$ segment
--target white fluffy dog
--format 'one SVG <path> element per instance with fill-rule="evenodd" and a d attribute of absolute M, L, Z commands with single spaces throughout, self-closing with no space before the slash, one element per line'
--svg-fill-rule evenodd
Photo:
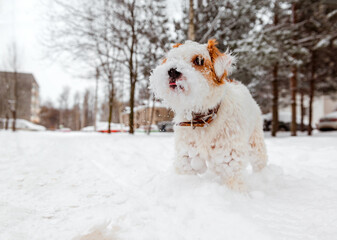
<path fill-rule="evenodd" d="M 228 79 L 228 75 L 232 72 L 235 59 L 227 52 L 222 54 L 216 46 L 216 40 L 209 40 L 207 45 L 186 40 L 185 44 L 176 44 L 168 53 L 162 64 L 153 71 L 150 79 L 152 88 L 156 96 L 161 99 L 166 105 L 175 111 L 175 147 L 176 151 L 175 166 L 177 172 L 184 174 L 202 174 L 208 169 L 221 176 L 222 181 L 231 188 L 239 190 L 245 188 L 243 176 L 248 163 L 251 163 L 254 171 L 258 171 L 266 166 L 267 158 L 263 134 L 261 112 L 259 107 L 245 86 L 239 82 Z"/>

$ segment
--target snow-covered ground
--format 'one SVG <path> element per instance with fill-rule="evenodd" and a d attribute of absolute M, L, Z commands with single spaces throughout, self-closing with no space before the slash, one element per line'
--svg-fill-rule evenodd
<path fill-rule="evenodd" d="M 173 155 L 173 134 L 135 135 L 119 134 L 36 132 L 22 132 L 14 133 L 1 131 L 0 136 L 0 240 L 34 240 L 72 239 L 102 225 L 111 230 L 114 240 L 179 240 L 270 239 L 274 240 L 283 239 L 324 240 L 337 239 L 337 133 L 318 133 L 313 137 L 284 137 L 266 139 L 270 161 L 270 165 L 263 173 L 249 176 L 250 190 L 244 194 L 231 191 L 217 182 L 210 173 L 203 176 L 180 176 L 175 174 L 171 166 Z"/>

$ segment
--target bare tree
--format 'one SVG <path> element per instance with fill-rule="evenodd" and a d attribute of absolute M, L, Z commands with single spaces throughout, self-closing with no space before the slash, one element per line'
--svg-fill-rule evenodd
<path fill-rule="evenodd" d="M 78 130 L 80 130 L 81 126 L 81 114 L 80 99 L 80 95 L 77 91 L 74 96 L 74 101 L 72 111 L 72 122 L 71 129 Z"/>
<path fill-rule="evenodd" d="M 157 64 L 159 59 L 163 54 L 165 49 L 169 43 L 168 34 L 169 30 L 166 24 L 168 21 L 165 12 L 166 2 L 162 0 L 141 1 L 131 0 L 118 0 L 118 7 L 115 12 L 119 22 L 120 28 L 116 29 L 117 38 L 119 39 L 122 57 L 120 61 L 124 66 L 127 69 L 129 81 L 129 93 L 130 97 L 129 102 L 130 111 L 129 118 L 129 133 L 134 134 L 134 110 L 136 94 L 136 86 L 143 81 L 145 88 L 148 84 L 148 79 L 151 69 Z M 151 119 L 148 123 L 151 124 Z M 148 104 L 151 100 L 149 98 Z"/>
<path fill-rule="evenodd" d="M 11 88 L 10 89 L 11 84 L 9 81 L 7 87 L 9 91 L 7 100 L 9 108 L 12 115 L 13 120 L 12 121 L 12 130 L 16 132 L 16 121 L 17 117 L 18 101 L 18 71 L 20 67 L 21 63 L 19 57 L 18 49 L 17 44 L 14 42 L 8 46 L 7 51 L 7 60 L 5 64 L 9 70 L 13 73 L 13 78 L 6 80 L 13 81 L 13 92 L 10 92 Z M 7 122 L 6 124 L 8 128 L 8 115 L 6 116 L 7 120 Z"/>
<path fill-rule="evenodd" d="M 166 1 L 162 0 L 151 0 L 146 2 L 145 6 L 143 7 L 146 17 L 144 20 L 143 24 L 147 26 L 143 31 L 141 36 L 139 38 L 139 43 L 142 47 L 137 53 L 141 59 L 146 59 L 146 61 L 139 61 L 139 78 L 138 83 L 139 87 L 138 94 L 138 100 L 140 104 L 145 104 L 147 105 L 145 117 L 145 123 L 147 126 L 147 134 L 150 134 L 152 122 L 153 122 L 155 109 L 155 99 L 149 88 L 149 78 L 152 71 L 165 53 L 165 50 L 170 48 L 169 28 L 167 23 L 169 22 L 166 13 Z"/>
<path fill-rule="evenodd" d="M 194 16 L 194 6 L 193 1 L 195 0 L 189 0 L 189 17 L 188 34 L 188 39 L 194 41 L 195 39 L 195 33 Z"/>
<path fill-rule="evenodd" d="M 95 48 L 99 65 L 99 68 L 102 76 L 105 80 L 107 84 L 109 92 L 109 106 L 108 129 L 108 133 L 111 133 L 111 126 L 116 87 L 116 71 L 119 65 L 118 58 L 120 52 L 119 47 L 115 43 L 117 27 L 114 14 L 114 3 L 108 0 L 104 0 L 103 3 L 102 8 L 97 11 L 102 16 L 103 24 L 95 24 L 95 22 L 91 22 L 91 30 L 94 34 L 91 35 L 92 39 L 95 43 Z M 95 30 L 95 26 L 98 26 L 99 28 Z M 100 19 L 96 17 L 92 19 Z"/>
<path fill-rule="evenodd" d="M 141 77 L 141 67 L 143 60 L 145 65 L 148 59 L 143 59 L 149 56 L 142 53 L 148 49 L 148 47 L 153 48 L 148 50 L 158 53 L 158 44 L 148 44 L 156 41 L 153 35 L 156 35 L 156 31 L 151 28 L 151 21 L 146 21 L 157 15 L 147 11 L 152 2 L 160 2 L 165 6 L 164 0 L 143 1 L 129 0 L 97 0 L 99 1 L 88 0 L 76 1 L 69 3 L 65 0 L 56 0 L 53 2 L 57 7 L 58 11 L 49 13 L 49 17 L 51 25 L 47 35 L 48 37 L 44 42 L 47 47 L 55 54 L 61 55 L 67 59 L 71 60 L 71 66 L 74 67 L 73 61 L 82 63 L 88 69 L 89 75 L 96 80 L 96 90 L 98 85 L 98 81 L 104 81 L 108 89 L 109 93 L 107 96 L 109 100 L 108 132 L 111 132 L 110 127 L 113 116 L 116 98 L 116 94 L 123 84 L 124 79 L 128 78 L 130 115 L 129 119 L 130 133 L 134 133 L 134 113 L 135 99 L 137 94 L 136 87 L 137 83 Z M 148 28 L 154 30 L 148 35 Z"/>
<path fill-rule="evenodd" d="M 10 80 L 8 76 L 8 73 L 5 73 L 5 78 L 4 76 L 5 84 L 5 93 L 3 95 L 4 99 L 2 99 L 3 101 L 3 109 L 4 107 L 6 121 L 5 122 L 5 129 L 8 130 L 9 126 L 9 116 L 11 112 L 10 107 Z"/>
<path fill-rule="evenodd" d="M 100 0 L 96 1 L 88 0 L 70 3 L 65 0 L 55 0 L 54 4 L 58 7 L 59 11 L 53 12 L 49 12 L 48 18 L 52 24 L 48 30 L 47 38 L 44 42 L 45 46 L 55 54 L 62 55 L 71 60 L 71 67 L 74 68 L 73 61 L 79 62 L 85 65 L 88 70 L 85 77 L 95 78 L 96 83 L 95 100 L 95 106 L 98 106 L 98 86 L 99 80 L 103 80 L 107 85 L 110 90 L 109 100 L 110 104 L 110 115 L 112 114 L 112 109 L 116 87 L 115 80 L 115 74 L 118 62 L 116 58 L 119 55 L 115 38 L 116 26 L 114 12 L 114 2 L 107 0 Z M 110 129 L 111 118 L 110 116 L 108 128 Z M 96 115 L 97 115 L 97 107 L 95 107 Z"/>
<path fill-rule="evenodd" d="M 99 69 L 100 68 L 96 67 L 96 78 L 95 87 L 94 108 L 94 131 L 97 131 L 97 121 L 96 117 L 97 119 L 98 107 L 98 94 L 99 80 L 100 74 Z"/>
<path fill-rule="evenodd" d="M 65 86 L 59 97 L 58 102 L 59 100 L 59 111 L 60 115 L 59 117 L 60 121 L 60 125 L 65 126 L 69 126 L 68 112 L 69 110 L 69 102 L 70 90 L 69 86 Z"/>
<path fill-rule="evenodd" d="M 89 125 L 90 119 L 89 121 L 90 115 L 90 108 L 89 104 L 90 92 L 87 88 L 86 90 L 83 97 L 82 110 L 82 127 L 85 127 Z"/>
<path fill-rule="evenodd" d="M 59 119 L 60 114 L 59 113 L 59 109 L 55 108 L 52 103 L 53 102 L 47 101 L 41 106 L 40 117 L 41 121 L 40 124 L 44 126 L 48 129 L 54 130 L 58 128 L 60 124 Z"/>
<path fill-rule="evenodd" d="M 137 54 L 139 39 L 139 34 L 142 32 L 141 15 L 139 11 L 140 8 L 136 0 L 129 1 L 123 0 L 118 0 L 119 5 L 120 7 L 115 13 L 122 26 L 117 32 L 119 40 L 122 44 L 121 48 L 124 58 L 122 61 L 124 63 L 128 70 L 130 89 L 130 98 L 129 103 L 130 107 L 129 122 L 129 133 L 132 134 L 134 133 L 134 108 L 135 100 L 136 84 L 138 80 L 138 63 L 139 65 Z"/>

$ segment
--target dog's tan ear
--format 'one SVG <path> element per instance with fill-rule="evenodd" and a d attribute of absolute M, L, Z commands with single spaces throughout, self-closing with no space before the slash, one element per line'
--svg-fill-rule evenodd
<path fill-rule="evenodd" d="M 173 48 L 177 48 L 181 45 L 183 45 L 181 43 L 177 43 L 172 46 Z"/>
<path fill-rule="evenodd" d="M 232 72 L 234 67 L 235 59 L 228 51 L 225 53 L 221 53 L 220 50 L 216 47 L 217 43 L 218 42 L 214 39 L 210 39 L 208 42 L 207 48 L 209 52 L 216 76 L 217 76 L 219 83 L 223 83 L 224 81 L 227 77 Z"/>

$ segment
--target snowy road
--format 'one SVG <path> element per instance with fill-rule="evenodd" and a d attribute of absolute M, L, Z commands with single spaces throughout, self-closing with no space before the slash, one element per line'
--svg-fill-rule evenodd
<path fill-rule="evenodd" d="M 171 134 L 157 134 L 149 137 L 141 134 L 134 136 L 123 134 L 107 135 L 88 133 L 19 132 L 15 134 L 8 132 L 0 132 L 0 240 L 14 240 L 23 239 L 36 240 L 71 239 L 105 222 L 110 223 L 117 240 L 181 240 L 274 239 L 332 240 L 337 238 L 337 133 L 320 133 L 313 137 L 281 137 L 276 139 L 266 138 L 270 162 L 269 167 L 261 174 L 251 176 L 249 180 L 251 190 L 246 194 L 235 193 L 218 184 L 210 173 L 202 177 L 176 175 L 171 167 L 173 155 L 173 138 Z"/>

